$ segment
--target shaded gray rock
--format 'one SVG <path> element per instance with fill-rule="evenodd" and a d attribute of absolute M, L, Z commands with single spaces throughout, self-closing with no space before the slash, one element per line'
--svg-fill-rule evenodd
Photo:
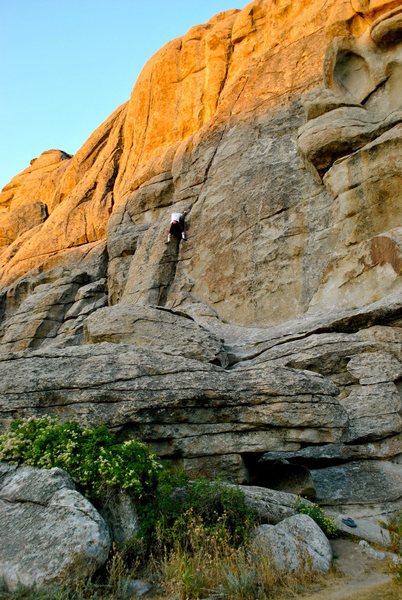
<path fill-rule="evenodd" d="M 86 316 L 106 303 L 105 279 L 102 277 L 106 268 L 104 246 L 104 242 L 93 246 L 81 262 L 71 267 L 58 267 L 46 272 L 31 273 L 29 277 L 22 279 L 5 289 L 0 304 L 0 352 L 5 353 L 51 345 L 63 346 L 80 344 L 83 340 L 82 331 L 82 323 Z"/>
<path fill-rule="evenodd" d="M 85 339 L 87 343 L 99 343 L 104 342 L 132 344 L 139 348 L 148 348 L 168 354 L 190 358 L 207 362 L 213 362 L 226 366 L 227 362 L 223 348 L 223 343 L 211 332 L 198 325 L 191 319 L 171 311 L 159 308 L 136 305 L 119 304 L 114 306 L 102 308 L 91 314 L 85 321 Z"/>
<path fill-rule="evenodd" d="M 294 452 L 267 452 L 258 460 L 261 462 L 279 460 L 286 460 L 302 464 L 306 464 L 317 469 L 320 463 L 322 467 L 326 463 L 354 461 L 360 459 L 390 459 L 401 454 L 402 448 L 402 433 L 388 437 L 384 439 L 360 444 L 349 444 L 341 443 L 327 444 L 316 446 L 308 446 Z"/>
<path fill-rule="evenodd" d="M 339 513 L 345 513 L 355 518 L 369 518 L 375 521 L 386 518 L 402 507 L 402 465 L 385 461 L 376 461 L 356 461 L 342 465 L 329 467 L 322 469 L 312 470 L 312 475 L 317 489 L 317 500 L 319 504 L 334 509 Z"/>
<path fill-rule="evenodd" d="M 123 545 L 139 532 L 139 524 L 136 503 L 125 490 L 108 490 L 107 494 L 102 498 L 99 512 L 105 520 L 108 526 L 112 540 L 119 546 Z"/>
<path fill-rule="evenodd" d="M 392 353 L 378 352 L 361 353 L 352 357 L 347 365 L 347 369 L 359 381 L 361 385 L 377 384 L 385 382 L 395 381 L 402 377 L 402 364 Z"/>
<path fill-rule="evenodd" d="M 390 561 L 396 565 L 402 565 L 402 557 L 394 553 L 390 552 L 386 552 L 377 550 L 371 546 L 366 540 L 362 540 L 359 542 L 359 546 L 362 550 L 364 554 L 375 560 L 379 560 L 381 561 L 386 559 Z"/>
<path fill-rule="evenodd" d="M 296 495 L 284 492 L 257 486 L 247 486 L 243 485 L 239 487 L 245 495 L 246 506 L 256 513 L 261 523 L 276 524 L 291 516 L 298 514 L 296 508 L 299 499 Z M 308 500 L 302 501 L 308 505 L 310 504 Z"/>
<path fill-rule="evenodd" d="M 335 521 L 339 532 L 341 533 L 342 537 L 355 538 L 378 544 L 382 546 L 389 546 L 391 542 L 389 531 L 373 520 L 361 518 L 354 518 L 353 520 L 355 527 L 348 526 L 344 521 L 348 519 L 348 515 L 331 510 L 332 506 L 326 511 Z"/>
<path fill-rule="evenodd" d="M 248 338 L 252 343 L 252 335 L 256 338 L 254 358 L 250 347 L 248 360 L 253 363 L 262 364 L 270 363 L 318 372 L 334 381 L 340 388 L 339 400 L 348 415 L 348 426 L 345 430 L 344 442 L 356 442 L 380 440 L 399 434 L 402 430 L 401 410 L 402 406 L 402 396 L 398 388 L 402 365 L 402 329 L 396 326 L 379 325 L 353 332 L 347 332 L 353 328 L 347 319 L 342 326 L 347 331 L 334 333 L 326 331 L 339 326 L 339 315 L 332 315 L 332 322 L 321 320 L 321 333 L 317 321 L 304 321 L 304 328 L 300 329 L 300 322 L 293 322 L 294 330 L 293 336 L 289 331 L 290 323 L 265 331 L 266 341 L 262 342 L 263 330 L 257 330 Z M 373 314 L 383 323 L 384 316 L 380 308 L 366 307 L 369 324 Z M 229 356 L 233 361 L 233 351 L 239 352 L 238 347 L 227 348 Z M 245 356 L 242 362 L 234 368 L 242 368 Z M 232 333 L 228 327 L 229 340 Z M 359 310 L 360 316 L 365 311 Z"/>
<path fill-rule="evenodd" d="M 72 305 L 76 293 L 79 287 L 78 283 L 70 281 L 38 285 L 32 293 L 28 295 L 18 308 L 3 324 L 4 334 L 2 338 L 0 347 L 3 352 L 15 351 L 38 347 L 47 338 L 54 338 L 63 321 L 65 312 Z"/>
<path fill-rule="evenodd" d="M 106 561 L 110 547 L 110 538 L 108 529 L 103 519 L 95 509 L 82 495 L 77 492 L 71 478 L 60 469 L 43 470 L 25 466 L 16 468 L 2 467 L 0 482 L 0 526 L 2 542 L 0 546 L 0 574 L 9 590 L 15 590 L 18 586 L 33 587 L 55 582 L 63 582 L 73 578 L 90 576 Z"/>
<path fill-rule="evenodd" d="M 180 465 L 192 480 L 199 477 L 207 477 L 211 479 L 223 478 L 224 480 L 237 482 L 238 484 L 249 483 L 249 473 L 241 454 L 237 453 L 211 456 L 210 455 L 206 461 L 204 456 L 194 457 L 183 457 L 180 461 Z"/>
<path fill-rule="evenodd" d="M 396 385 L 393 382 L 360 386 L 349 386 L 339 400 L 349 417 L 349 427 L 344 441 L 357 442 L 368 441 L 390 437 L 401 432 L 402 428 L 402 398 Z"/>
<path fill-rule="evenodd" d="M 298 570 L 326 572 L 330 569 L 332 560 L 332 551 L 329 541 L 316 523 L 308 515 L 296 515 L 285 519 L 277 525 L 261 525 L 256 528 L 253 542 L 257 550 L 272 559 L 276 567 L 280 570 L 293 572 Z"/>
<path fill-rule="evenodd" d="M 392 575 L 379 572 L 378 565 L 374 559 L 368 557 L 363 551 L 360 545 L 354 540 L 340 538 L 331 540 L 334 556 L 334 567 L 339 575 L 347 578 L 350 582 L 352 588 L 348 586 L 345 592 L 353 596 L 353 590 L 361 590 L 360 586 L 358 582 L 363 582 L 366 590 L 368 587 L 375 588 L 383 585 L 385 590 L 392 582 Z M 334 590 L 329 592 L 332 595 L 340 591 L 336 584 Z M 354 584 L 360 587 L 354 588 Z"/>
<path fill-rule="evenodd" d="M 323 354 L 319 347 L 328 340 L 328 347 L 337 350 L 336 342 L 346 342 L 359 349 L 371 351 L 373 342 L 383 344 L 380 349 L 385 349 L 402 358 L 402 325 L 398 324 L 402 316 L 402 292 L 397 292 L 359 308 L 344 310 L 339 308 L 316 314 L 306 314 L 299 318 L 286 321 L 268 328 L 256 327 L 241 327 L 234 324 L 223 323 L 210 314 L 194 316 L 198 322 L 210 326 L 223 338 L 234 362 L 251 360 L 260 361 L 280 359 L 284 363 L 290 359 L 297 360 L 299 354 L 304 362 L 303 353 L 309 358 L 309 349 L 318 345 L 318 351 L 313 353 L 314 364 L 319 365 L 320 361 L 316 357 Z M 337 337 L 332 334 L 342 334 Z M 308 368 L 306 362 L 304 368 Z"/>
<path fill-rule="evenodd" d="M 123 582 L 123 589 L 130 595 L 134 598 L 141 598 L 146 596 L 151 593 L 153 586 L 146 582 L 138 579 L 134 580 L 124 579 Z"/>
<path fill-rule="evenodd" d="M 314 483 L 308 468 L 303 465 L 297 464 L 292 464 L 285 460 L 266 461 L 259 461 L 256 470 L 255 476 L 258 483 L 274 490 L 278 490 L 307 498 L 313 498 L 316 496 Z"/>

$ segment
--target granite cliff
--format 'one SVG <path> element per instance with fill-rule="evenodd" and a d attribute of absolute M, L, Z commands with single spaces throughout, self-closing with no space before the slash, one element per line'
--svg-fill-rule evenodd
<path fill-rule="evenodd" d="M 190 472 L 223 472 L 234 480 L 290 489 L 295 471 L 309 468 L 318 501 L 359 516 L 386 515 L 402 505 L 402 176 L 402 1 L 366 0 L 256 0 L 243 9 L 224 12 L 166 45 L 147 63 L 128 101 L 104 122 L 73 157 L 57 149 L 45 152 L 0 192 L 0 418 L 3 426 L 17 416 L 52 414 L 92 424 L 106 422 L 126 436 L 137 435 L 153 444 L 160 454 L 181 461 Z M 187 210 L 188 242 L 165 244 L 170 212 Z"/>

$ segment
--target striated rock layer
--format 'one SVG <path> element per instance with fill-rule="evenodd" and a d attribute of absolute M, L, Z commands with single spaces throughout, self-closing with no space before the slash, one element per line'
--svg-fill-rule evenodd
<path fill-rule="evenodd" d="M 327 1 L 256 0 L 242 10 L 225 11 L 166 45 L 145 65 L 128 102 L 116 110 L 73 157 L 57 149 L 45 152 L 3 189 L 0 195 L 0 415 L 3 426 L 13 417 L 49 413 L 91 424 L 105 422 L 127 437 L 137 435 L 153 444 L 161 455 L 181 461 L 190 472 L 221 472 L 233 479 L 292 491 L 302 475 L 311 495 L 330 503 L 332 481 L 340 481 L 338 506 L 362 516 L 386 515 L 402 504 L 402 488 L 398 485 L 402 452 L 402 137 L 402 1 L 379 0 Z M 171 212 L 187 210 L 188 241 L 165 243 Z M 348 479 L 356 476 L 359 486 L 348 486 Z"/>

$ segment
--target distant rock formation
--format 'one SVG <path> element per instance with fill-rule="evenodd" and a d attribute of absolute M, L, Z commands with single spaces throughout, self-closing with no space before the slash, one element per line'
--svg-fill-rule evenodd
<path fill-rule="evenodd" d="M 122 437 L 138 436 L 151 443 L 161 455 L 181 462 L 190 473 L 221 473 L 233 480 L 289 490 L 291 472 L 309 470 L 317 498 L 328 504 L 332 478 L 339 482 L 338 509 L 363 517 L 386 516 L 402 505 L 401 463 L 402 455 L 402 128 L 402 5 L 401 0 L 255 1 L 244 9 L 224 12 L 163 47 L 146 65 L 127 103 L 116 110 L 73 157 L 55 149 L 44 153 L 3 189 L 0 199 L 0 418 L 4 426 L 14 417 L 48 413 L 92 424 L 104 422 L 118 430 Z M 165 243 L 171 212 L 187 210 L 188 241 Z M 281 461 L 283 477 L 279 482 L 277 461 Z M 360 486 L 348 485 L 353 476 Z"/>

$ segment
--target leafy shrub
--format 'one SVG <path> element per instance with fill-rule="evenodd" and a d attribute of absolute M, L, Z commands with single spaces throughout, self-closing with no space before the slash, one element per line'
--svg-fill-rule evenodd
<path fill-rule="evenodd" d="M 161 466 L 145 444 L 133 440 L 117 443 L 114 434 L 103 425 L 86 430 L 74 422 L 61 423 L 50 417 L 37 418 L 31 418 L 12 422 L 8 431 L 0 436 L 0 461 L 18 464 L 22 463 L 41 468 L 59 467 L 67 471 L 89 498 L 94 499 L 103 495 L 108 487 L 120 488 L 130 491 L 136 498 L 141 499 L 153 493 L 157 486 L 158 476 Z"/>
<path fill-rule="evenodd" d="M 337 536 L 338 529 L 335 521 L 333 518 L 326 514 L 324 510 L 318 505 L 313 503 L 309 504 L 305 503 L 302 498 L 298 498 L 298 500 L 295 507 L 298 513 L 305 514 L 311 517 L 318 525 L 327 536 L 332 538 Z"/>

